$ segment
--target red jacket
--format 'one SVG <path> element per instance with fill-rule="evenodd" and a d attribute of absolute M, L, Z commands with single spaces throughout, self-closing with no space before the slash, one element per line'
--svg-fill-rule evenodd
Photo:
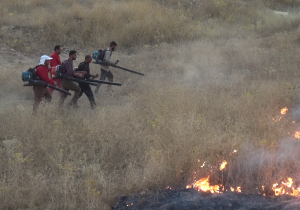
<path fill-rule="evenodd" d="M 48 77 L 48 67 L 44 65 L 39 65 L 41 66 L 37 67 L 36 71 L 37 77 L 38 77 L 42 78 L 40 79 L 48 83 L 49 84 L 50 84 L 54 85 L 54 81 Z"/>
<path fill-rule="evenodd" d="M 56 67 L 57 65 L 61 65 L 61 62 L 59 54 L 58 55 L 55 51 L 51 56 L 51 58 L 54 58 L 50 60 L 50 66 L 52 67 Z"/>

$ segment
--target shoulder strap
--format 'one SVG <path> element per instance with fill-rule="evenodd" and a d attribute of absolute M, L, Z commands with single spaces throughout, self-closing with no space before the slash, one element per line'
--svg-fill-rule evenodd
<path fill-rule="evenodd" d="M 105 61 L 105 56 L 107 49 L 105 49 L 102 51 L 101 60 L 104 61 Z"/>
<path fill-rule="evenodd" d="M 105 61 L 105 58 L 106 52 L 110 51 L 110 57 L 112 55 L 112 51 L 108 48 L 109 49 L 105 49 L 104 52 L 103 60 Z"/>
<path fill-rule="evenodd" d="M 61 73 L 65 74 L 64 73 L 66 72 L 65 65 L 68 60 L 66 60 L 62 62 L 61 67 Z"/>
<path fill-rule="evenodd" d="M 35 70 L 40 66 L 43 64 L 40 64 L 36 66 L 32 69 L 36 69 Z"/>
<path fill-rule="evenodd" d="M 40 64 L 34 67 L 29 69 L 28 72 L 29 70 L 32 71 L 36 71 L 36 69 L 40 66 L 42 66 Z"/>

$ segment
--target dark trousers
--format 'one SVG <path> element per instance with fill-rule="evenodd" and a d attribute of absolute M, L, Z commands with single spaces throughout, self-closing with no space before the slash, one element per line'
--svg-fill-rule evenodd
<path fill-rule="evenodd" d="M 81 91 L 79 95 L 79 99 L 81 97 L 84 92 L 90 102 L 92 108 L 95 108 L 96 105 L 93 93 L 89 84 L 79 83 L 79 87 L 81 88 Z"/>
<path fill-rule="evenodd" d="M 38 106 L 41 101 L 43 97 L 48 101 L 46 102 L 50 102 L 52 98 L 51 94 L 47 88 L 48 87 L 34 85 L 33 88 L 34 94 L 34 98 L 33 113 L 35 114 L 37 111 Z"/>
<path fill-rule="evenodd" d="M 108 71 L 101 69 L 101 73 L 100 80 L 106 80 L 104 79 L 108 78 L 108 81 L 113 82 L 113 75 L 110 70 Z M 99 90 L 102 84 L 100 83 L 99 83 L 96 88 L 95 91 L 96 94 Z M 108 86 L 111 87 L 111 85 Z"/>

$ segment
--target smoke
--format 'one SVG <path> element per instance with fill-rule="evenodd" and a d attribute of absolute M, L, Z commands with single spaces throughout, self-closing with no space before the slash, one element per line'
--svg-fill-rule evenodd
<path fill-rule="evenodd" d="M 241 149 L 237 158 L 231 163 L 232 165 L 228 174 L 228 179 L 229 183 L 233 183 L 236 185 L 241 185 L 243 189 L 254 191 L 261 191 L 261 187 L 264 186 L 270 190 L 273 184 L 277 183 L 286 182 L 287 178 L 291 177 L 294 181 L 293 187 L 299 187 L 299 175 L 300 171 L 298 167 L 300 163 L 300 156 L 299 152 L 300 146 L 300 142 L 293 138 L 286 138 L 278 142 L 279 143 L 273 148 L 267 148 L 263 147 L 259 148 L 248 142 L 243 145 Z"/>
<path fill-rule="evenodd" d="M 181 68 L 184 69 L 183 77 L 185 81 L 193 82 L 198 83 L 210 81 L 214 80 L 214 83 L 221 81 L 216 79 L 221 79 L 224 74 L 224 71 L 227 71 L 225 66 L 222 67 L 222 57 L 220 51 L 213 43 L 207 42 L 203 42 L 199 41 L 192 44 L 188 44 L 185 50 L 185 52 L 181 52 L 182 54 L 181 58 L 179 59 L 181 64 Z"/>

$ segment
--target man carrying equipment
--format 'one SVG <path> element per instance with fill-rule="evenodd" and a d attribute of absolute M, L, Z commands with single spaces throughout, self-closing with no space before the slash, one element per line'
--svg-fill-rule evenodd
<path fill-rule="evenodd" d="M 92 56 L 90 55 L 86 55 L 85 57 L 85 61 L 79 64 L 78 69 L 78 71 L 82 72 L 86 72 L 84 75 L 84 77 L 85 79 L 96 78 L 99 76 L 97 75 L 91 75 L 90 73 L 90 69 L 89 65 L 92 61 Z M 79 83 L 79 87 L 81 88 L 81 93 L 80 91 L 79 97 L 81 97 L 84 92 L 86 96 L 87 96 L 90 102 L 92 110 L 93 109 L 94 109 L 96 105 L 92 90 L 91 89 L 90 85 L 86 83 Z"/>
<path fill-rule="evenodd" d="M 118 62 L 118 60 L 114 62 L 112 61 L 111 60 L 111 56 L 113 51 L 115 51 L 117 47 L 117 43 L 114 41 L 113 40 L 110 44 L 110 48 L 107 49 L 104 56 L 103 61 L 105 61 L 111 64 L 116 65 Z M 113 82 L 113 75 L 109 69 L 109 67 L 110 66 L 101 64 L 100 66 L 101 70 L 101 73 L 100 80 L 105 80 L 107 76 L 108 80 L 108 81 Z M 101 83 L 99 83 L 96 88 L 95 91 L 95 93 L 99 93 L 98 92 L 101 86 Z M 107 88 L 112 90 L 112 89 L 110 84 Z"/>
<path fill-rule="evenodd" d="M 40 59 L 40 63 L 36 70 L 36 73 L 37 77 L 44 81 L 48 83 L 48 84 L 57 85 L 57 82 L 54 81 L 48 77 L 48 69 L 50 62 L 50 61 L 52 58 L 46 55 L 42 55 Z M 38 85 L 34 85 L 33 88 L 34 93 L 34 97 L 33 114 L 36 114 L 38 106 L 44 96 L 48 103 L 49 102 L 53 99 L 52 98 L 51 94 L 47 88 L 48 87 Z"/>
<path fill-rule="evenodd" d="M 58 65 L 61 65 L 60 55 L 62 50 L 61 51 L 61 46 L 58 45 L 54 47 L 54 52 L 51 56 L 52 59 L 50 61 L 50 65 L 53 69 L 54 68 Z M 54 79 L 52 80 L 57 82 L 57 86 L 60 88 L 62 88 L 61 83 L 61 79 Z M 55 89 L 49 88 L 48 88 L 51 94 L 54 90 Z M 53 77 L 52 72 L 50 70 L 50 75 L 52 79 Z M 61 91 L 60 93 L 59 92 L 60 96 L 62 95 Z"/>
<path fill-rule="evenodd" d="M 82 78 L 84 77 L 84 72 L 76 72 L 73 68 L 73 60 L 76 60 L 77 56 L 77 52 L 75 50 L 71 50 L 69 53 L 69 59 L 63 62 L 62 65 L 62 74 L 64 75 L 73 77 L 74 76 Z M 73 81 L 62 78 L 61 81 L 62 88 L 67 91 L 71 90 L 75 92 L 74 93 L 73 97 L 70 102 L 69 105 L 75 107 L 73 108 L 77 108 L 78 107 L 77 102 L 79 95 L 81 91 L 80 87 L 74 82 Z M 60 96 L 59 106 L 63 106 L 64 101 L 67 96 L 66 94 L 62 94 L 61 98 Z"/>

